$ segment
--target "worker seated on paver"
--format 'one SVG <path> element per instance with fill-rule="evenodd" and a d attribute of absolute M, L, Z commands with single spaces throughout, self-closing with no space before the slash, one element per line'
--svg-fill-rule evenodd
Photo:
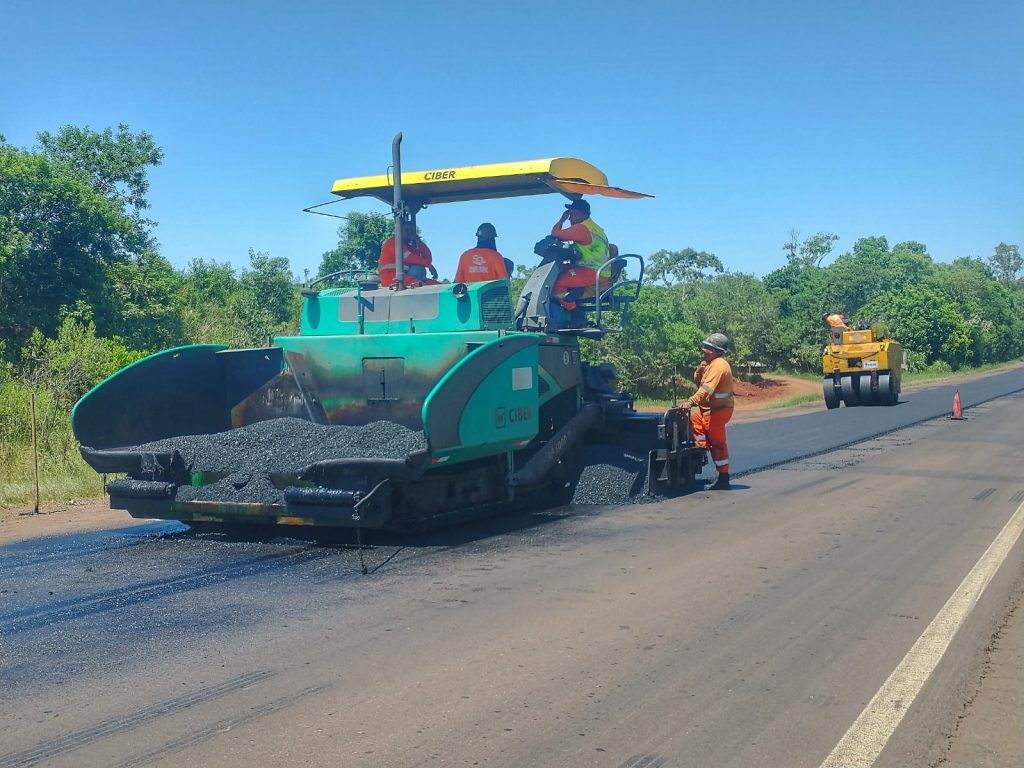
<path fill-rule="evenodd" d="M 618 282 L 626 263 L 625 259 L 618 259 L 618 248 L 615 244 L 609 243 L 609 257 L 612 261 L 607 271 L 609 272 L 608 277 L 602 276 L 597 286 L 591 284 L 584 288 L 578 289 L 580 292 L 578 299 L 593 299 L 597 297 L 598 289 L 602 294 L 611 286 Z"/>
<path fill-rule="evenodd" d="M 508 265 L 510 261 L 502 256 L 496 249 L 495 240 L 497 236 L 495 227 L 489 223 L 482 223 L 476 231 L 477 246 L 466 251 L 461 255 L 454 282 L 466 283 L 509 278 Z"/>
<path fill-rule="evenodd" d="M 590 216 L 590 203 L 582 199 L 578 199 L 566 205 L 566 209 L 551 230 L 553 238 L 571 243 L 575 262 L 562 267 L 551 292 L 567 315 L 563 328 L 581 327 L 586 324 L 582 312 L 577 311 L 576 301 L 584 296 L 584 292 L 589 288 L 591 296 L 600 282 L 600 291 L 609 284 L 612 276 L 610 266 L 605 266 L 611 257 L 617 256 L 617 248 L 609 244 L 606 233 Z"/>
<path fill-rule="evenodd" d="M 438 273 L 432 264 L 432 254 L 426 244 L 417 236 L 415 223 L 411 221 L 402 221 L 403 249 L 403 263 L 404 281 L 407 288 L 422 285 L 436 285 Z M 384 242 L 378 261 L 378 270 L 382 289 L 396 284 L 396 258 L 395 239 L 393 235 Z M 427 278 L 428 271 L 432 277 Z"/>

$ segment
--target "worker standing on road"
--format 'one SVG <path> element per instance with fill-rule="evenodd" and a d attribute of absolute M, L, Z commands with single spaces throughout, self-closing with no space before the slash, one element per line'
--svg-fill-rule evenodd
<path fill-rule="evenodd" d="M 729 456 L 726 438 L 726 425 L 733 415 L 734 398 L 731 366 L 723 356 L 729 339 L 722 333 L 712 333 L 702 343 L 704 358 L 695 371 L 694 380 L 698 387 L 697 392 L 688 399 L 686 406 L 691 412 L 691 422 L 697 447 L 708 448 L 718 473 L 715 483 L 709 486 L 707 490 L 726 490 L 730 488 Z"/>
<path fill-rule="evenodd" d="M 415 224 L 411 221 L 402 221 L 403 245 L 403 263 L 406 287 L 431 284 L 437 284 L 437 270 L 433 267 L 431 251 L 417 235 Z M 395 239 L 393 235 L 384 242 L 378 261 L 378 270 L 382 287 L 390 287 L 396 283 L 396 262 Z M 426 278 L 428 270 L 432 279 Z"/>
<path fill-rule="evenodd" d="M 482 223 L 476 231 L 477 246 L 464 252 L 461 256 L 454 281 L 466 283 L 501 279 L 509 277 L 506 261 L 496 249 L 495 240 L 497 236 L 495 227 L 489 223 Z"/>
<path fill-rule="evenodd" d="M 581 324 L 582 318 L 575 315 L 576 303 L 571 292 L 575 289 L 594 288 L 597 282 L 598 271 L 616 250 L 608 241 L 606 233 L 590 216 L 590 203 L 582 199 L 578 199 L 566 205 L 566 209 L 551 230 L 551 235 L 560 240 L 572 242 L 578 260 L 576 265 L 563 267 L 553 287 L 552 293 L 564 309 L 569 312 L 574 325 Z M 605 267 L 601 272 L 602 280 L 611 276 L 610 267 Z"/>
<path fill-rule="evenodd" d="M 843 332 L 849 330 L 849 326 L 845 317 L 842 313 L 834 312 L 827 312 L 822 315 L 822 320 L 829 329 L 832 336 L 833 343 L 842 343 L 842 336 Z"/>

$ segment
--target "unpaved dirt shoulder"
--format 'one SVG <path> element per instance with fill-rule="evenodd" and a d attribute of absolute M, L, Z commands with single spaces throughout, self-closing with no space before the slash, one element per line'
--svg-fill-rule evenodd
<path fill-rule="evenodd" d="M 134 519 L 124 510 L 111 510 L 107 498 L 100 498 L 56 504 L 42 505 L 37 513 L 33 508 L 0 508 L 0 545 L 22 540 L 45 536 L 75 533 L 92 530 L 101 530 L 145 523 L 150 521 Z"/>
<path fill-rule="evenodd" d="M 1005 622 L 986 651 L 984 668 L 977 693 L 967 705 L 954 733 L 944 765 L 998 768 L 1002 766 L 1024 766 L 1024 728 L 1020 727 L 1021 717 L 1024 712 L 1024 609 L 1019 592 Z"/>

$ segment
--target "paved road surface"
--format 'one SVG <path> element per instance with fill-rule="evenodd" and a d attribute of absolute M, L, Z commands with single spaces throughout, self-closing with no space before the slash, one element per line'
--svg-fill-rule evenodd
<path fill-rule="evenodd" d="M 820 767 L 1022 506 L 1024 395 L 991 400 L 992 381 L 980 395 L 961 387 L 966 405 L 986 400 L 963 421 L 929 420 L 919 392 L 898 408 L 844 409 L 760 425 L 738 425 L 733 431 L 740 489 L 632 507 L 577 509 L 455 531 L 403 547 L 380 542 L 368 550 L 322 548 L 291 540 L 233 542 L 185 533 L 175 524 L 18 544 L 0 549 L 0 766 L 393 766 L 440 765 L 644 767 L 667 766 Z M 899 721 L 867 766 L 974 765 L 954 729 L 981 681 L 996 680 L 985 652 L 1021 590 L 1023 541 L 1015 542 L 916 694 L 888 713 Z M 825 455 L 810 435 L 847 444 L 854 428 L 885 435 Z M 797 445 L 813 457 L 754 473 L 758 460 L 771 465 Z M 767 456 L 754 448 L 783 438 L 793 444 Z M 917 425 L 891 433 L 883 414 Z M 1021 378 L 1004 374 L 1003 392 L 1024 388 Z M 933 407 L 949 408 L 940 387 Z"/>
<path fill-rule="evenodd" d="M 785 416 L 758 422 L 732 425 L 728 429 L 732 472 L 739 474 L 747 473 L 844 445 L 848 445 L 926 420 L 951 414 L 954 392 L 960 391 L 963 408 L 969 408 L 1015 392 L 1024 392 L 1024 367 L 1007 372 L 983 377 L 957 385 L 942 385 L 919 389 L 901 395 L 901 402 L 891 407 L 842 407 L 830 411 L 823 408 L 793 417 Z M 713 470 L 709 467 L 704 471 L 713 475 Z"/>

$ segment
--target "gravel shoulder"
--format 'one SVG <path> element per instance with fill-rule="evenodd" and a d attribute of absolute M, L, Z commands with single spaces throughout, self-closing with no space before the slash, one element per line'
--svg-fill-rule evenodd
<path fill-rule="evenodd" d="M 951 768 L 1000 768 L 1024 765 L 1024 728 L 1020 727 L 1024 704 L 1024 609 L 1022 605 L 1022 595 L 1019 591 L 1004 624 L 986 649 L 982 675 L 975 695 L 966 705 L 956 730 L 951 739 L 951 746 L 942 765 Z"/>

